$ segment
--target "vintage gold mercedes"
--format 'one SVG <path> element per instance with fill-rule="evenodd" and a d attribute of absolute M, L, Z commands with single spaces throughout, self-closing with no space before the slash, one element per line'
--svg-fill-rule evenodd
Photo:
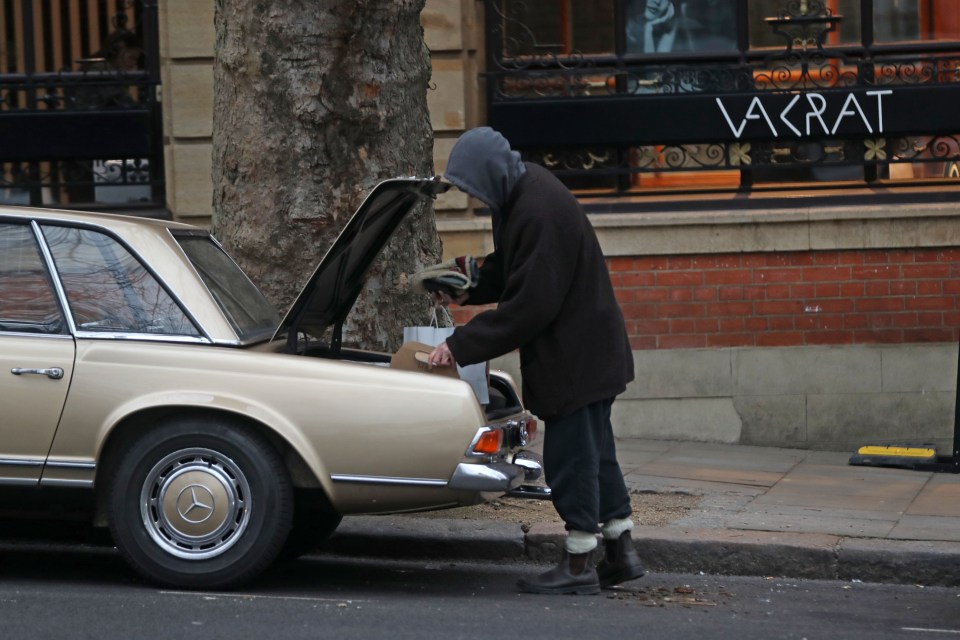
<path fill-rule="evenodd" d="M 3 411 L 0 444 L 0 509 L 23 511 L 22 504 L 88 505 L 93 524 L 108 527 L 115 544 L 132 567 L 154 582 L 188 588 L 224 588 L 252 579 L 280 556 L 296 557 L 331 535 L 344 515 L 404 512 L 473 504 L 511 492 L 523 494 L 526 482 L 540 474 L 537 457 L 521 449 L 535 437 L 537 422 L 524 409 L 508 376 L 491 374 L 491 403 L 481 407 L 468 383 L 452 378 L 390 368 L 390 355 L 341 347 L 341 329 L 374 259 L 413 205 L 446 189 L 435 179 L 396 179 L 379 184 L 354 214 L 284 319 L 207 232 L 187 225 L 119 216 L 24 208 L 0 208 L 0 405 Z"/>

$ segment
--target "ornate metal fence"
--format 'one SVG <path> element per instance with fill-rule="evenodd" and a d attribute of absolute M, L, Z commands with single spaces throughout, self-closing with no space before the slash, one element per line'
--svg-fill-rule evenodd
<path fill-rule="evenodd" d="M 0 203 L 40 206 L 119 208 L 161 207 L 164 200 L 158 54 L 157 2 L 148 0 L 7 0 L 0 14 Z"/>
<path fill-rule="evenodd" d="M 873 0 L 858 0 L 860 41 L 852 43 L 829 42 L 845 17 L 834 12 L 826 0 L 781 0 L 777 13 L 763 17 L 768 39 L 781 45 L 760 47 L 750 41 L 751 17 L 746 0 L 731 0 L 729 47 L 710 55 L 695 51 L 631 50 L 626 42 L 629 0 L 611 2 L 613 39 L 609 52 L 585 54 L 572 45 L 540 42 L 534 26 L 544 3 L 486 0 L 488 118 L 529 158 L 547 165 L 575 187 L 599 195 L 662 189 L 757 189 L 767 185 L 788 183 L 861 185 L 895 179 L 910 184 L 957 178 L 960 145 L 960 39 L 881 44 L 875 43 Z M 653 3 L 683 10 L 684 1 Z"/>

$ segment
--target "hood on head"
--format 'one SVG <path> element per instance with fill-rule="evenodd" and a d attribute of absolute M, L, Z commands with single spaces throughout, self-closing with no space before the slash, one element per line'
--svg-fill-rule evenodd
<path fill-rule="evenodd" d="M 468 131 L 459 138 L 451 151 L 444 176 L 450 182 L 466 193 L 477 198 L 483 202 L 497 215 L 505 204 L 516 183 L 526 170 L 519 153 L 512 150 L 508 142 L 500 133 L 489 127 L 479 127 Z"/>

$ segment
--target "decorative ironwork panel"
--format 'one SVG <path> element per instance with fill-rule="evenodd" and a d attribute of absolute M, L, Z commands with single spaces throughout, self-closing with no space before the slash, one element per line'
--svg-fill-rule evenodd
<path fill-rule="evenodd" d="M 157 97 L 159 77 L 157 7 L 156 0 L 10 0 L 0 12 L 0 177 L 0 203 L 108 208 L 163 205 L 162 133 L 160 107 Z"/>

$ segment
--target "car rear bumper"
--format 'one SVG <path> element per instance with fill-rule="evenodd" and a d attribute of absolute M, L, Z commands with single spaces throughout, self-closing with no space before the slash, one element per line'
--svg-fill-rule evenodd
<path fill-rule="evenodd" d="M 537 454 L 527 451 L 521 451 L 513 456 L 513 463 L 502 460 L 484 463 L 459 463 L 447 485 L 449 489 L 490 493 L 508 493 L 515 494 L 519 497 L 526 497 L 522 484 L 539 479 L 542 474 L 542 462 Z M 537 491 L 537 497 L 549 499 L 549 489 L 543 488 Z"/>

